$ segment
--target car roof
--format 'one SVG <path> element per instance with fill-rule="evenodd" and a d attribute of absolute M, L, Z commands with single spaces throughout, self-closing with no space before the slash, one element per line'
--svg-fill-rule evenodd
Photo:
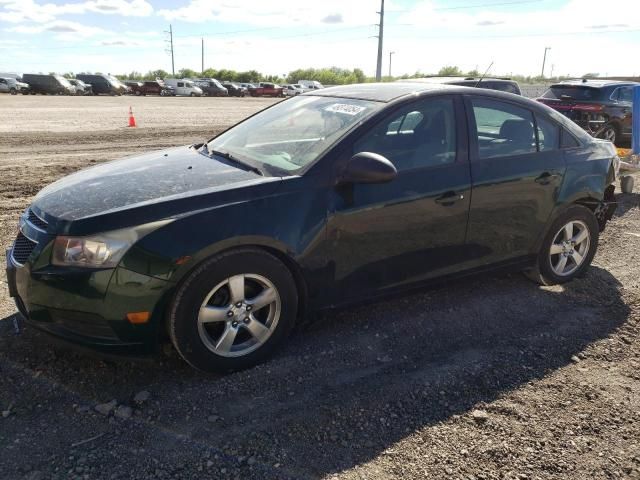
<path fill-rule="evenodd" d="M 568 85 L 573 85 L 589 87 L 597 88 L 601 88 L 610 86 L 625 85 L 640 85 L 640 83 L 636 82 L 619 80 L 595 79 L 573 79 L 569 80 L 565 80 L 551 85 L 553 87 Z"/>
<path fill-rule="evenodd" d="M 470 87 L 457 87 L 435 83 L 412 83 L 395 82 L 391 83 L 371 83 L 346 85 L 330 87 L 305 93 L 302 95 L 315 96 L 339 97 L 384 102 L 389 102 L 398 98 L 423 92 L 432 91 L 444 91 L 445 89 L 468 88 Z"/>

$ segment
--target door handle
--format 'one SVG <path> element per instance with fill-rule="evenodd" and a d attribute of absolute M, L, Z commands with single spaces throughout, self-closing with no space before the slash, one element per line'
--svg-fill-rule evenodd
<path fill-rule="evenodd" d="M 560 177 L 560 175 L 559 174 L 547 172 L 543 172 L 542 174 L 535 179 L 535 182 L 541 185 L 548 185 L 554 180 Z"/>
<path fill-rule="evenodd" d="M 453 191 L 449 191 L 440 196 L 435 199 L 435 202 L 443 206 L 451 206 L 456 202 L 464 199 L 464 194 L 459 194 Z"/>

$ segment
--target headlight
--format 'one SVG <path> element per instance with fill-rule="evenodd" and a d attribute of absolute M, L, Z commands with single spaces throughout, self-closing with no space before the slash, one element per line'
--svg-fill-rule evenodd
<path fill-rule="evenodd" d="M 112 231 L 91 236 L 81 237 L 58 236 L 54 242 L 52 257 L 52 264 L 62 266 L 84 267 L 91 268 L 115 268 L 130 247 L 148 233 L 172 221 L 166 220 L 143 225 L 138 227 Z"/>

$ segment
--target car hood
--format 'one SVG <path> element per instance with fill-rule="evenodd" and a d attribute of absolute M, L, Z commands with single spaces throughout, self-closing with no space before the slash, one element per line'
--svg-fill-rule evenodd
<path fill-rule="evenodd" d="M 70 232 L 69 224 L 85 220 L 94 220 L 92 224 L 100 223 L 108 218 L 112 228 L 178 215 L 186 211 L 214 206 L 241 199 L 236 191 L 234 195 L 227 194 L 231 190 L 241 191 L 264 184 L 276 186 L 280 177 L 264 177 L 204 155 L 192 147 L 184 146 L 114 161 L 83 170 L 63 178 L 44 188 L 36 197 L 31 207 L 36 213 L 48 222 L 57 224 L 56 232 Z M 208 197 L 204 204 L 193 204 L 193 197 Z"/>

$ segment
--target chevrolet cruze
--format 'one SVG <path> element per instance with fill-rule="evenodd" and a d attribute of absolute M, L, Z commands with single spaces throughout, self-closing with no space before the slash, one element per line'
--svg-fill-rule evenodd
<path fill-rule="evenodd" d="M 501 92 L 433 84 L 397 83 L 343 86 L 318 90 L 283 101 L 249 118 L 205 143 L 145 154 L 96 166 L 63 178 L 42 190 L 20 218 L 17 238 L 7 253 L 9 287 L 20 312 L 33 326 L 66 341 L 111 353 L 145 353 L 168 337 L 182 357 L 194 367 L 207 371 L 226 371 L 249 367 L 267 358 L 284 341 L 296 322 L 315 312 L 385 295 L 443 279 L 500 268 L 522 270 L 542 284 L 563 283 L 585 272 L 595 254 L 599 235 L 616 207 L 613 195 L 617 158 L 611 143 L 594 139 L 557 112 L 537 102 Z"/>

